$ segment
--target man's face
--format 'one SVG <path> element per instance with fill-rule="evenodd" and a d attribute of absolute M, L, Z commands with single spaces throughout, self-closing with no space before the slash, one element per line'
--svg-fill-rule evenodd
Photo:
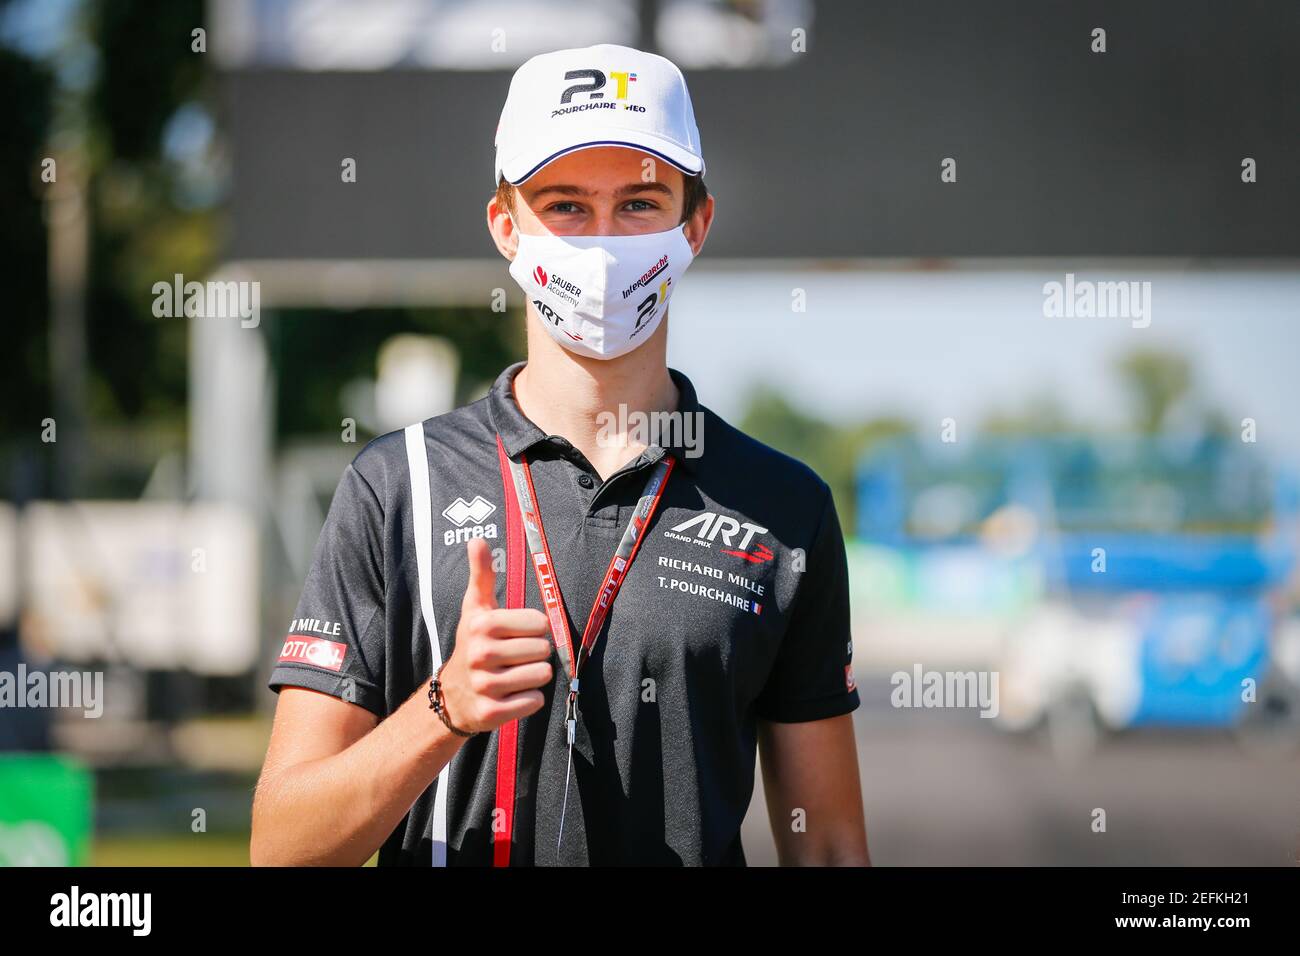
<path fill-rule="evenodd" d="M 592 147 L 556 159 L 515 189 L 513 218 L 516 229 L 527 235 L 551 234 L 560 236 L 633 235 L 667 231 L 680 225 L 684 204 L 684 176 L 674 167 L 639 150 L 623 147 Z M 488 207 L 489 228 L 502 253 L 513 259 L 515 241 L 506 209 L 493 200 Z M 697 254 L 712 215 L 712 197 L 708 198 L 686 224 L 686 237 Z"/>

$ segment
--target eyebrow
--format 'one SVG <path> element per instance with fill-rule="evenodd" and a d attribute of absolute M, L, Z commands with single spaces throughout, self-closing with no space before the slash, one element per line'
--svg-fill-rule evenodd
<path fill-rule="evenodd" d="M 636 182 L 623 185 L 615 191 L 615 198 L 620 198 L 631 195 L 647 192 L 659 192 L 670 198 L 674 195 L 671 188 L 661 182 L 655 181 L 648 182 Z M 542 187 L 532 194 L 531 201 L 535 201 L 548 194 L 553 193 L 563 196 L 587 197 L 594 195 L 592 191 L 576 185 L 564 184 L 555 184 Z"/>

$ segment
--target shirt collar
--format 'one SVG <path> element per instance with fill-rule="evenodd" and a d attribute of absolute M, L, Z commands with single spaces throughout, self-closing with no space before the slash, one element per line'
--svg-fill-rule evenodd
<path fill-rule="evenodd" d="M 507 456 L 514 459 L 540 442 L 557 437 L 548 435 L 522 413 L 513 391 L 514 378 L 526 363 L 518 362 L 508 367 L 498 376 L 489 393 L 488 407 L 491 426 L 501 438 Z M 703 443 L 702 426 L 702 410 L 692 383 L 684 374 L 670 367 L 669 372 L 679 391 L 679 421 L 670 429 L 662 450 L 673 454 L 680 464 L 693 472 L 702 460 Z M 645 456 L 647 461 L 657 460 L 661 455 L 653 444 Z"/>

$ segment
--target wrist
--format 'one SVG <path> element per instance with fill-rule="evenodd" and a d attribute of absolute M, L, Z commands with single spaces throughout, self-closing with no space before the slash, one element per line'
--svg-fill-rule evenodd
<path fill-rule="evenodd" d="M 441 683 L 443 670 L 446 665 L 445 661 L 430 680 L 428 687 L 427 696 L 429 709 L 433 710 L 444 726 L 454 736 L 462 739 L 476 735 L 477 731 L 465 730 L 457 725 L 449 711 Z"/>

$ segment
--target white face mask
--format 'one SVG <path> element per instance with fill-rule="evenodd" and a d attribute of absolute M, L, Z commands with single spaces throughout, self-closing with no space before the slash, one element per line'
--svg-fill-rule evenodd
<path fill-rule="evenodd" d="M 518 231 L 518 250 L 509 270 L 551 336 L 564 347 L 577 354 L 606 360 L 628 353 L 650 337 L 665 315 L 669 296 L 694 256 L 681 226 L 664 232 L 626 236 L 574 236 L 528 235 Z"/>

